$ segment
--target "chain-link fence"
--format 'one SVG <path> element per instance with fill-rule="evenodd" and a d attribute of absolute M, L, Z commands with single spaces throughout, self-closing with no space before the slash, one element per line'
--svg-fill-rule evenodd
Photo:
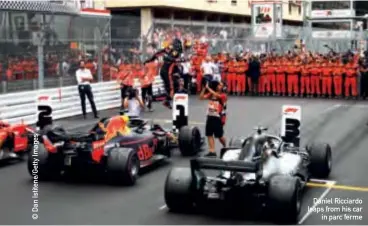
<path fill-rule="evenodd" d="M 76 81 L 74 74 L 81 59 L 85 60 L 88 68 L 93 72 L 96 81 L 114 79 L 117 71 L 126 69 L 128 65 L 134 65 L 134 70 L 143 71 L 142 62 L 156 50 L 165 47 L 173 36 L 181 36 L 184 41 L 193 44 L 197 41 L 205 41 L 209 43 L 209 54 L 215 54 L 223 51 L 233 54 L 243 51 L 262 52 L 273 50 L 280 53 L 284 53 L 293 48 L 297 40 L 303 40 L 307 50 L 322 52 L 330 50 L 324 46 L 326 45 L 339 52 L 354 48 L 358 40 L 366 39 L 366 34 L 364 37 L 355 35 L 348 39 L 334 39 L 334 37 L 320 38 L 313 37 L 311 29 L 302 27 L 283 25 L 283 39 L 262 39 L 253 37 L 250 21 L 243 21 L 242 23 L 206 22 L 162 19 L 155 19 L 152 26 L 142 31 L 142 20 L 140 16 L 134 14 L 105 16 L 82 15 L 78 14 L 72 15 L 52 13 L 40 13 L 28 11 L 0 11 L 0 40 L 1 80 L 0 93 L 37 89 L 40 85 L 38 81 L 40 76 L 44 78 L 41 85 L 45 88 L 74 85 Z M 41 52 L 38 44 L 43 44 Z M 38 64 L 41 59 L 42 64 Z"/>
<path fill-rule="evenodd" d="M 154 44 L 158 47 L 162 47 L 175 35 L 180 34 L 183 39 L 188 39 L 193 41 L 198 40 L 207 40 L 210 44 L 210 53 L 216 53 L 225 51 L 234 54 L 242 50 L 256 51 L 256 52 L 274 49 L 277 51 L 281 52 L 285 51 L 294 46 L 296 40 L 300 38 L 302 27 L 290 26 L 284 26 L 283 34 L 284 38 L 276 40 L 272 39 L 262 39 L 254 38 L 252 34 L 252 26 L 248 23 L 224 23 L 202 22 L 167 21 L 161 20 L 155 20 L 152 38 Z"/>
<path fill-rule="evenodd" d="M 359 48 L 357 42 L 368 39 L 366 35 L 360 35 L 359 32 L 352 32 L 349 38 L 334 37 L 332 32 L 330 37 L 314 37 L 310 28 L 307 27 L 283 25 L 282 34 L 283 38 L 273 39 L 255 38 L 252 33 L 252 28 L 250 23 L 222 23 L 200 22 L 194 22 L 163 20 L 155 20 L 152 36 L 152 42 L 156 48 L 164 47 L 174 35 L 180 34 L 183 39 L 198 40 L 207 40 L 210 44 L 210 53 L 216 53 L 224 51 L 234 54 L 242 50 L 256 52 L 275 51 L 279 53 L 285 53 L 290 50 L 302 39 L 307 50 L 315 52 L 325 52 L 331 50 L 325 47 L 326 45 L 338 52 L 345 52 L 349 50 L 355 50 Z M 329 32 L 325 29 L 313 28 L 313 32 L 319 30 Z"/>
<path fill-rule="evenodd" d="M 24 11 L 15 12 L 11 11 L 0 11 L 0 37 L 1 79 L 2 83 L 0 91 L 3 93 L 38 89 L 41 85 L 44 88 L 48 88 L 72 85 L 76 84 L 75 73 L 78 67 L 78 63 L 82 59 L 86 60 L 88 67 L 92 70 L 96 81 L 101 80 L 110 80 L 110 73 L 106 73 L 107 64 L 109 64 L 108 57 L 105 56 L 110 46 L 110 17 L 87 15 L 73 15 Z M 41 76 L 42 83 L 38 83 Z"/>

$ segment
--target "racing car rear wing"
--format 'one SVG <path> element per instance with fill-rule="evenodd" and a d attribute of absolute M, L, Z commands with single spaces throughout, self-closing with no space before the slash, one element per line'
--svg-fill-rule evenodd
<path fill-rule="evenodd" d="M 192 171 L 193 170 L 208 169 L 216 170 L 220 170 L 236 172 L 255 173 L 258 171 L 258 163 L 254 162 L 238 161 L 240 160 L 232 161 L 225 161 L 221 159 L 217 159 L 200 157 L 199 158 L 193 159 L 190 161 Z"/>

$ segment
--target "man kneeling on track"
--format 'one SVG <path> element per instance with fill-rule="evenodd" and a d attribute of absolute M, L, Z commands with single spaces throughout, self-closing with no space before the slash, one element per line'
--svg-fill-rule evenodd
<path fill-rule="evenodd" d="M 141 111 L 145 108 L 145 105 L 139 94 L 139 92 L 137 89 L 133 88 L 132 88 L 128 90 L 128 95 L 124 100 L 123 105 L 125 110 L 127 110 L 127 115 L 130 117 L 138 117 L 138 119 L 141 115 Z"/>
<path fill-rule="evenodd" d="M 226 148 L 226 140 L 224 136 L 224 126 L 226 119 L 226 110 L 227 96 L 224 91 L 224 87 L 223 83 L 216 81 L 212 81 L 210 86 L 207 82 L 207 84 L 200 94 L 200 100 L 208 99 L 209 101 L 206 124 L 205 132 L 208 139 L 209 153 L 205 156 L 212 157 L 216 157 L 215 144 L 215 138 L 218 138 L 222 145 Z"/>

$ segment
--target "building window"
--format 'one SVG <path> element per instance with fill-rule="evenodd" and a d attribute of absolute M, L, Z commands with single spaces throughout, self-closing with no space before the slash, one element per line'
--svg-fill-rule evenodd
<path fill-rule="evenodd" d="M 292 4 L 289 2 L 288 4 L 289 14 L 292 14 Z"/>
<path fill-rule="evenodd" d="M 300 16 L 302 13 L 302 7 L 300 6 L 298 6 L 298 12 Z"/>
<path fill-rule="evenodd" d="M 171 19 L 171 10 L 163 9 L 161 9 L 157 8 L 159 9 L 154 9 L 154 18 L 159 19 Z"/>
<path fill-rule="evenodd" d="M 236 6 L 237 4 L 237 0 L 231 0 L 231 5 Z"/>

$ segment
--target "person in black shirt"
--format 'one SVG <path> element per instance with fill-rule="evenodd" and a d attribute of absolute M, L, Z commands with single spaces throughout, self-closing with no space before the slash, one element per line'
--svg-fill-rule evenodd
<path fill-rule="evenodd" d="M 252 56 L 252 57 L 249 63 L 248 75 L 251 79 L 251 87 L 250 91 L 252 95 L 258 94 L 258 88 L 260 73 L 261 67 L 259 59 L 255 56 Z"/>
<path fill-rule="evenodd" d="M 149 59 L 145 63 L 151 62 L 161 56 L 163 56 L 163 64 L 160 70 L 160 76 L 163 81 L 166 92 L 166 100 L 164 103 L 165 106 L 171 109 L 172 108 L 171 103 L 175 91 L 174 86 L 174 79 L 173 74 L 177 73 L 181 73 L 178 64 L 186 61 L 180 57 L 183 50 L 181 41 L 179 39 L 175 39 L 170 47 L 160 50 Z"/>
<path fill-rule="evenodd" d="M 364 57 L 360 59 L 359 63 L 360 75 L 361 73 L 360 82 L 360 94 L 361 98 L 366 99 L 368 96 L 368 53 L 366 50 L 364 53 Z"/>

